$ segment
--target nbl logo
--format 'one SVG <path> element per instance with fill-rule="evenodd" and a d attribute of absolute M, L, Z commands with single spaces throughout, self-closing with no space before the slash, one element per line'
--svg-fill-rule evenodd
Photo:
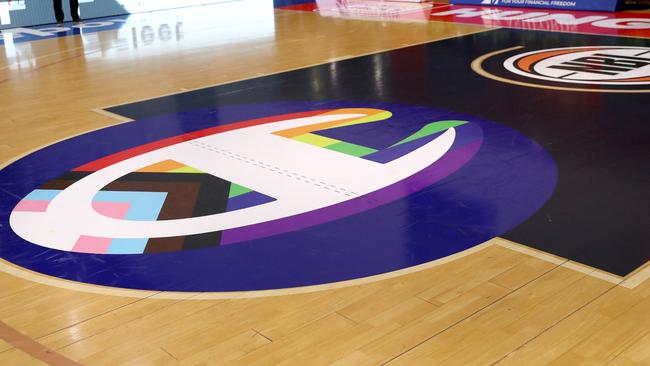
<path fill-rule="evenodd" d="M 540 50 L 522 53 L 512 51 L 520 51 L 522 47 L 516 47 L 491 53 L 474 61 L 472 65 L 473 69 L 482 75 L 496 80 L 521 85 L 566 90 L 615 92 L 648 92 L 648 86 L 650 82 L 650 48 L 644 47 L 600 46 L 588 46 Z"/>
<path fill-rule="evenodd" d="M 582 47 L 578 48 L 565 48 L 531 52 L 511 57 L 504 62 L 506 69 L 516 74 L 544 80 L 558 81 L 570 83 L 593 84 L 650 84 L 650 49 L 646 48 L 620 47 Z"/>

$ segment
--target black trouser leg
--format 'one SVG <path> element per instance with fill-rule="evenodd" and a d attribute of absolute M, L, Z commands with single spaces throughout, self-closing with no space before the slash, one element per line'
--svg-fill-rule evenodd
<path fill-rule="evenodd" d="M 80 18 L 78 13 L 78 9 L 79 5 L 78 4 L 78 0 L 71 0 L 69 1 L 71 10 L 71 14 L 73 21 L 79 21 Z"/>
<path fill-rule="evenodd" d="M 61 0 L 53 0 L 54 9 L 56 21 L 58 22 L 62 22 L 64 18 L 64 13 L 63 13 Z"/>

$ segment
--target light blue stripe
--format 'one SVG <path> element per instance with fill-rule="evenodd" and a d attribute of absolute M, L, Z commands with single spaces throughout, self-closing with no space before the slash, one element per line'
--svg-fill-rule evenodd
<path fill-rule="evenodd" d="M 107 252 L 109 254 L 141 254 L 144 252 L 148 239 L 116 239 L 118 238 L 112 240 L 111 244 Z"/>
<path fill-rule="evenodd" d="M 125 218 L 126 220 L 145 221 L 156 221 L 167 195 L 167 192 L 153 192 L 111 191 L 99 191 L 92 200 L 98 202 L 129 202 L 131 206 Z"/>
<path fill-rule="evenodd" d="M 24 199 L 27 200 L 33 200 L 50 201 L 57 195 L 62 191 L 60 190 L 37 189 L 27 195 Z"/>

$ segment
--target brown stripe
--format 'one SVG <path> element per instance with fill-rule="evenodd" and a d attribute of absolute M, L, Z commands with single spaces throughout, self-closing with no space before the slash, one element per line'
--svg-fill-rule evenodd
<path fill-rule="evenodd" d="M 0 322 L 0 338 L 17 349 L 18 349 L 39 360 L 53 366 L 79 366 L 82 365 L 48 348 L 29 337 L 23 334 L 1 321 Z"/>
<path fill-rule="evenodd" d="M 171 182 L 149 181 L 125 181 L 117 180 L 102 188 L 103 191 L 129 191 L 152 192 L 164 192 L 168 193 L 157 219 L 158 220 L 163 220 L 182 219 L 192 217 L 201 184 L 200 182 Z M 183 174 L 181 173 L 167 173 L 170 174 Z"/>
<path fill-rule="evenodd" d="M 185 236 L 177 236 L 171 237 L 150 238 L 147 243 L 144 253 L 148 254 L 153 253 L 158 253 L 173 252 L 182 250 L 185 239 Z"/>

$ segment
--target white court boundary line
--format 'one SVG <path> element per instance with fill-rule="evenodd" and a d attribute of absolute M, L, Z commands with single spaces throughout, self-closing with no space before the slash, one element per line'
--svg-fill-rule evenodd
<path fill-rule="evenodd" d="M 629 289 L 633 289 L 647 280 L 650 276 L 650 261 L 640 267 L 627 276 L 623 277 L 606 272 L 575 261 L 560 257 L 501 238 L 497 238 L 499 239 L 495 244 L 551 263 L 556 264 L 562 267 L 586 274 L 592 277 L 600 279 L 613 284 L 616 284 Z"/>

